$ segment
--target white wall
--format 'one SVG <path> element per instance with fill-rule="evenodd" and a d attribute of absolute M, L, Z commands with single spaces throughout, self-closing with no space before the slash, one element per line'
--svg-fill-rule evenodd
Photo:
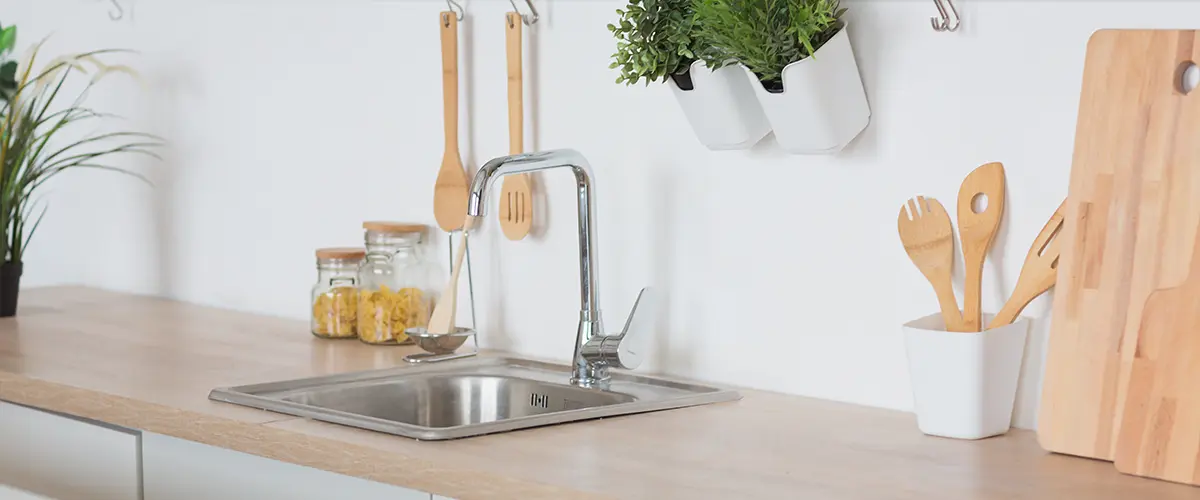
<path fill-rule="evenodd" d="M 648 369 L 724 383 L 900 409 L 911 407 L 899 324 L 935 310 L 934 294 L 901 249 L 894 225 L 901 202 L 915 194 L 935 195 L 952 208 L 961 177 L 983 162 L 1003 161 L 1008 173 L 1008 212 L 985 276 L 984 309 L 996 311 L 1014 284 L 1028 244 L 1066 193 L 1085 43 L 1092 30 L 1108 27 L 1194 27 L 1200 5 L 1186 2 L 1094 1 L 1033 2 L 962 0 L 965 28 L 957 34 L 932 32 L 927 18 L 936 12 L 929 1 L 848 1 L 852 37 L 873 110 L 873 124 L 847 151 L 836 157 L 787 156 L 768 141 L 751 151 L 709 152 L 696 142 L 666 87 L 617 86 L 607 61 L 615 46 L 605 26 L 622 0 L 536 0 L 544 16 L 527 38 L 529 148 L 577 148 L 592 161 L 598 176 L 602 295 L 611 328 L 618 328 L 639 286 L 656 282 L 666 294 L 669 315 L 655 344 Z M 173 143 L 166 162 L 152 169 L 156 189 L 103 173 L 76 173 L 51 186 L 49 214 L 27 260 L 25 284 L 83 283 L 283 316 L 305 317 L 314 246 L 356 244 L 364 218 L 432 221 L 432 186 L 442 153 L 437 12 L 446 6 L 441 0 L 369 1 L 225 1 L 137 0 L 131 20 L 108 21 L 108 3 L 95 0 L 0 0 L 0 23 L 20 23 L 24 43 L 52 32 L 51 51 L 127 46 L 139 49 L 145 88 L 113 80 L 93 94 L 94 106 L 134 116 L 133 125 L 164 135 Z M 493 217 L 474 247 L 475 280 L 485 344 L 531 355 L 568 359 L 578 310 L 574 209 L 568 174 L 557 173 L 538 180 L 551 210 L 542 236 L 515 244 L 501 238 Z M 503 13 L 511 8 L 505 0 L 470 0 L 462 35 L 464 161 L 475 166 L 507 150 Z M 1033 425 L 1045 322 L 1032 340 L 1018 414 L 1020 425 Z M 1046 316 L 1045 298 L 1026 310 L 1033 317 Z"/>

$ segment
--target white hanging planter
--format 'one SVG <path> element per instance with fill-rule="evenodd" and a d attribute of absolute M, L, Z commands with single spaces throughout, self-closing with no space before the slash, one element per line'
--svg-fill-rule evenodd
<path fill-rule="evenodd" d="M 847 32 L 844 28 L 828 41 L 811 56 L 787 65 L 782 72 L 784 91 L 779 93 L 768 92 L 753 72 L 743 66 L 743 71 L 748 77 L 780 145 L 789 152 L 800 154 L 832 154 L 841 150 L 867 126 L 870 120 L 870 110 Z"/>
<path fill-rule="evenodd" d="M 699 141 L 711 150 L 745 149 L 751 147 L 762 139 L 771 129 L 752 88 L 743 77 L 741 68 L 731 65 L 712 71 L 701 61 L 694 61 L 690 67 L 690 74 L 693 86 L 693 90 L 682 90 L 671 77 L 667 81 Z"/>
<path fill-rule="evenodd" d="M 903 326 L 915 412 L 920 430 L 928 435 L 971 440 L 1003 434 L 1009 431 L 1030 320 L 1023 317 L 1010 324 L 976 333 L 946 332 L 941 314 L 934 314 L 909 322 Z M 983 324 L 990 322 L 994 315 L 984 315 Z"/>

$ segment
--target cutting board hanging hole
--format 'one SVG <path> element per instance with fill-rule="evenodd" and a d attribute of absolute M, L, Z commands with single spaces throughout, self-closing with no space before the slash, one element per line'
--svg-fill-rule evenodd
<path fill-rule="evenodd" d="M 976 214 L 980 214 L 987 210 L 988 204 L 988 196 L 984 193 L 978 193 L 972 198 L 971 205 L 971 210 Z"/>
<path fill-rule="evenodd" d="M 1200 67 L 1195 63 L 1191 61 L 1185 61 L 1181 63 L 1176 72 L 1175 83 L 1178 91 L 1183 95 L 1187 95 L 1200 84 Z"/>

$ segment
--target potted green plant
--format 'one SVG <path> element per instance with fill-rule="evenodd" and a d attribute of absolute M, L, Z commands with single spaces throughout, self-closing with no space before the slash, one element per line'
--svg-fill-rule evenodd
<path fill-rule="evenodd" d="M 607 25 L 617 39 L 617 49 L 610 67 L 621 71 L 616 83 L 633 84 L 643 80 L 648 84 L 658 81 L 665 82 L 671 89 L 699 140 L 711 150 L 750 148 L 769 132 L 770 128 L 750 86 L 738 68 L 720 68 L 713 70 L 701 60 L 700 54 L 707 49 L 697 37 L 692 0 L 631 0 L 625 8 L 617 11 L 619 22 Z"/>
<path fill-rule="evenodd" d="M 694 0 L 695 18 L 699 38 L 709 49 L 699 55 L 712 67 L 736 61 L 741 65 L 781 146 L 792 153 L 834 153 L 839 151 L 866 127 L 870 119 L 870 111 L 843 17 L 845 10 L 838 0 Z"/>
<path fill-rule="evenodd" d="M 108 160 L 123 155 L 145 155 L 157 158 L 153 150 L 163 143 L 153 135 L 126 131 L 86 133 L 113 116 L 95 111 L 84 104 L 89 91 L 101 78 L 114 73 L 134 74 L 127 66 L 104 64 L 100 58 L 119 51 L 103 50 L 58 57 L 35 72 L 41 44 L 37 44 L 22 64 L 0 63 L 0 89 L 4 89 L 5 77 L 11 66 L 13 75 L 11 92 L 4 93 L 4 101 L 0 113 L 0 230 L 4 231 L 0 244 L 0 317 L 15 316 L 25 252 L 45 213 L 45 206 L 35 201 L 34 196 L 45 182 L 66 171 L 86 168 L 119 172 L 145 180 L 139 173 L 107 164 Z M 87 83 L 69 99 L 65 85 L 74 75 L 88 75 Z M 15 42 L 15 30 L 0 29 L 0 44 L 7 42 L 5 55 Z"/>

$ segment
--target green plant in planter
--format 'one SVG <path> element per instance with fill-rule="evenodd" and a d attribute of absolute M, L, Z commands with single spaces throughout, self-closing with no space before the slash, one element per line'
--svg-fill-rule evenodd
<path fill-rule="evenodd" d="M 699 55 L 711 67 L 716 68 L 735 62 L 742 63 L 758 76 L 768 91 L 783 92 L 782 71 L 789 64 L 809 57 L 843 28 L 844 23 L 841 18 L 846 9 L 840 7 L 840 0 L 694 0 L 695 22 L 701 43 L 712 48 Z"/>
<path fill-rule="evenodd" d="M 690 89 L 689 67 L 698 57 L 700 50 L 699 40 L 695 36 L 694 16 L 692 0 L 631 0 L 624 10 L 616 10 L 620 18 L 617 24 L 609 24 L 608 28 L 618 41 L 610 68 L 621 70 L 616 82 L 630 85 L 644 79 L 647 85 L 654 81 L 664 81 L 672 76 L 681 87 Z"/>
<path fill-rule="evenodd" d="M 145 180 L 141 174 L 106 163 L 115 157 L 125 155 L 142 155 L 158 158 L 153 150 L 163 144 L 158 137 L 144 133 L 121 131 L 85 133 L 115 116 L 98 112 L 83 105 L 90 90 L 101 78 L 114 73 L 136 74 L 128 66 L 103 64 L 100 57 L 122 51 L 102 50 L 59 57 L 39 71 L 33 70 L 38 58 L 40 44 L 33 48 L 16 73 L 15 87 L 0 109 L 0 231 L 4 235 L 0 242 L 0 316 L 15 315 L 17 287 L 22 269 L 23 256 L 45 213 L 45 206 L 36 201 L 34 195 L 45 182 L 68 170 L 95 169 L 119 172 Z M 73 75 L 89 75 L 86 84 L 67 102 L 65 85 Z"/>

